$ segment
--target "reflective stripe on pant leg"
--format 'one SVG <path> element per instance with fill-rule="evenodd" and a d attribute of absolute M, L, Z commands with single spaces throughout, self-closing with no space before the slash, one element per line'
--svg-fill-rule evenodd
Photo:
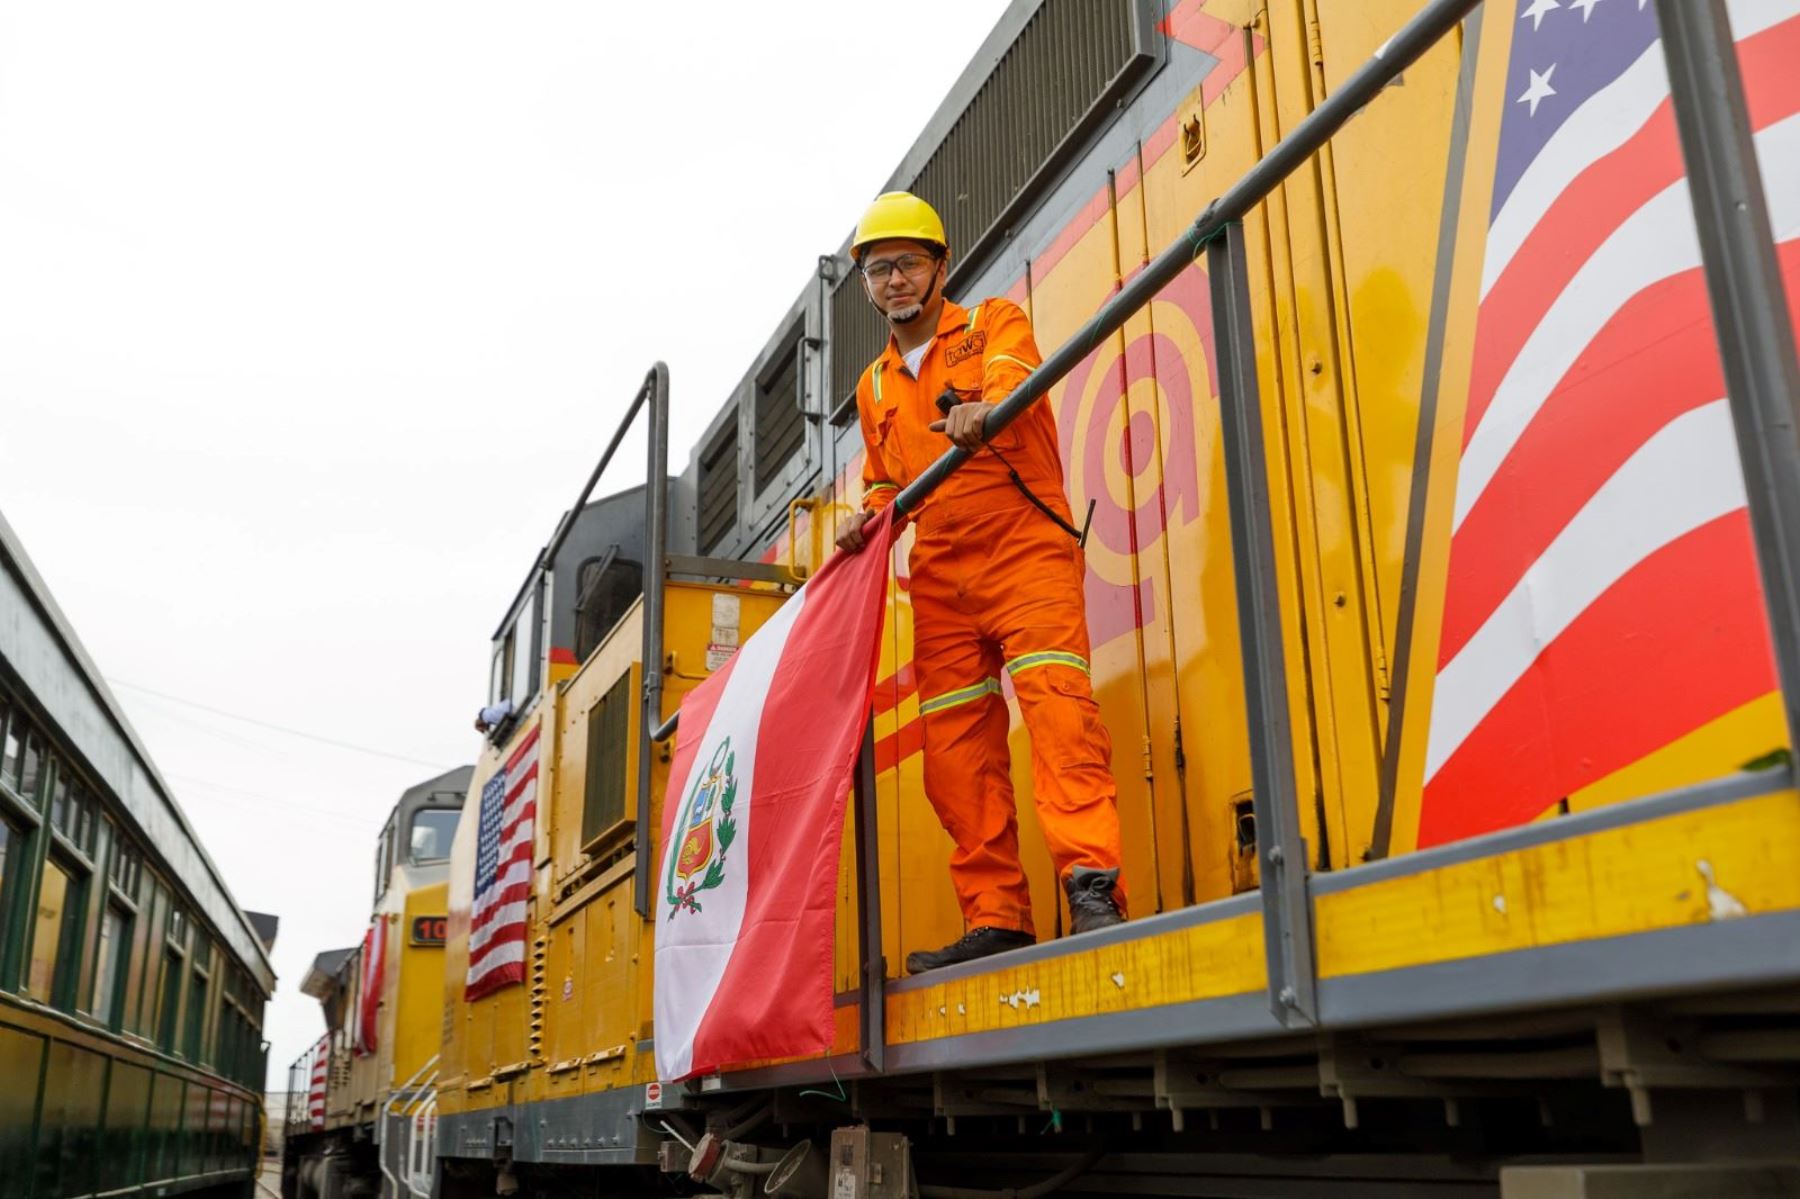
<path fill-rule="evenodd" d="M 1049 650 L 1023 654 L 1007 662 L 1006 669 L 1009 675 L 1015 677 L 1025 671 L 1054 664 L 1072 667 L 1086 674 L 1090 673 L 1089 665 L 1086 659 L 1076 654 L 1064 651 Z"/>
<path fill-rule="evenodd" d="M 982 636 L 961 597 L 966 576 L 956 547 L 921 535 L 912 550 L 913 661 L 921 703 L 924 783 L 927 799 L 955 846 L 947 865 L 965 925 L 1032 931 L 1030 892 L 1019 858 L 1018 832 L 1008 751 L 1009 712 L 996 684 L 1004 669 L 999 646 Z"/>
<path fill-rule="evenodd" d="M 941 711 L 975 701 L 990 695 L 1001 695 L 1001 686 L 998 678 L 990 677 L 975 684 L 921 700 L 919 710 L 921 716 Z"/>
<path fill-rule="evenodd" d="M 1090 673 L 1081 556 L 1067 537 L 1035 512 L 1025 511 L 997 538 L 998 560 L 981 577 L 982 589 L 970 599 L 982 613 L 983 633 L 1005 645 L 1006 666 L 1032 746 L 1032 788 L 1042 830 L 1060 882 L 1077 864 L 1109 869 L 1121 866 L 1122 843 L 1109 733 L 1095 699 Z M 1123 877 L 1116 894 L 1123 904 L 1125 888 Z"/>

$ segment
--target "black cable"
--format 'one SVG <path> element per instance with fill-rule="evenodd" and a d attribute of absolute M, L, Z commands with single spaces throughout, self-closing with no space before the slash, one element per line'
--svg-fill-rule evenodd
<path fill-rule="evenodd" d="M 1076 528 L 1052 509 L 1026 485 L 1019 473 L 1005 456 L 992 444 L 984 441 L 983 448 L 993 453 L 1006 469 L 1012 483 L 1030 503 L 1078 542 L 1084 548 L 1088 530 L 1097 501 L 1090 500 L 1086 521 L 1081 529 Z M 951 408 L 964 401 L 957 389 L 947 387 L 936 399 L 935 404 L 942 415 L 947 419 Z"/>

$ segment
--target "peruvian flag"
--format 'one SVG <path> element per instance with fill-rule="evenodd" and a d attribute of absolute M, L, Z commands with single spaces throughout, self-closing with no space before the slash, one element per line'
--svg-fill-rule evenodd
<path fill-rule="evenodd" d="M 684 698 L 663 812 L 661 867 L 653 888 L 656 934 L 654 999 L 656 1064 L 660 1079 L 674 1081 L 735 1063 L 824 1052 L 832 1041 L 834 907 L 845 804 L 872 701 L 894 520 L 885 512 L 865 526 L 866 546 L 859 554 L 836 554 L 718 671 Z"/>

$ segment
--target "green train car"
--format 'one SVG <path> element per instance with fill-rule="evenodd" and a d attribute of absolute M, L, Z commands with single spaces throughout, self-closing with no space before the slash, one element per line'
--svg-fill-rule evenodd
<path fill-rule="evenodd" d="M 275 980 L 268 956 L 276 920 L 239 909 L 128 722 L 5 521 L 0 518 L 0 1199 L 73 1199 L 83 1196 L 251 1195 L 260 1153 L 266 1049 L 262 1036 L 263 1010 Z"/>

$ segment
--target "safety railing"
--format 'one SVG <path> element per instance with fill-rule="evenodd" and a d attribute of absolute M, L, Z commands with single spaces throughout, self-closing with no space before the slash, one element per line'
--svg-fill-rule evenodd
<path fill-rule="evenodd" d="M 1301 833 L 1270 499 L 1242 219 L 1317 151 L 1362 107 L 1477 8 L 1481 0 L 1432 0 L 1231 187 L 1211 202 L 1181 237 L 1151 261 L 986 416 L 984 435 L 996 435 L 1037 401 L 1204 253 L 1207 258 L 1219 379 L 1222 436 L 1244 671 L 1270 1009 L 1285 1027 L 1305 1027 L 1319 1022 L 1307 846 Z M 1749 509 L 1774 637 L 1791 741 L 1800 718 L 1800 373 L 1723 0 L 1657 0 L 1678 128 L 1693 192 L 1695 213 L 1749 499 Z M 885 1039 L 872 739 L 866 737 L 854 795 L 858 833 L 856 868 L 862 938 L 861 1035 L 864 1065 L 879 1073 Z M 898 495 L 893 506 L 911 512 L 972 456 L 952 447 Z M 677 728 L 673 716 L 652 735 L 662 741 Z"/>

